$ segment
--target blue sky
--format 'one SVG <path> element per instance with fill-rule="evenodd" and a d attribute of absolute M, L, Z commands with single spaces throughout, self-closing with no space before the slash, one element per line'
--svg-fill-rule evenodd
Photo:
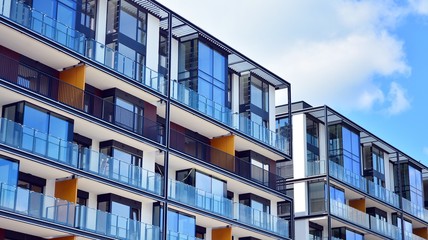
<path fill-rule="evenodd" d="M 281 76 L 292 84 L 292 101 L 304 100 L 315 106 L 327 104 L 368 130 L 414 158 L 428 165 L 428 130 L 425 124 L 428 113 L 428 26 L 428 0 L 402 0 L 398 1 L 386 0 L 367 1 L 363 0 L 333 0 L 329 1 L 309 0 L 288 1 L 282 0 L 218 0 L 214 1 L 188 0 L 159 0 L 159 1 L 244 54 Z"/>

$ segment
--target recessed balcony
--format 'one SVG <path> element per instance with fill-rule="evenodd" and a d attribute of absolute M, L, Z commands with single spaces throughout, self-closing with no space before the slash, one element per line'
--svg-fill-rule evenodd
<path fill-rule="evenodd" d="M 243 224 L 258 228 L 280 236 L 288 238 L 290 233 L 288 232 L 289 226 L 288 221 L 272 215 L 247 206 L 240 203 L 234 202 L 224 197 L 212 194 L 175 180 L 169 179 L 169 184 L 168 195 L 171 199 L 179 202 L 226 218 L 231 220 L 235 220 Z"/>
<path fill-rule="evenodd" d="M 159 195 L 163 195 L 163 177 L 158 174 L 128 163 L 87 148 L 83 148 L 74 143 L 63 140 L 50 135 L 22 125 L 6 119 L 0 118 L 0 144 L 4 144 L 7 146 L 39 156 L 51 161 L 70 166 L 104 178 Z"/>
<path fill-rule="evenodd" d="M 36 33 L 76 53 L 94 61 L 143 86 L 164 95 L 166 94 L 166 77 L 147 67 L 92 39 L 88 38 L 82 33 L 56 20 L 51 18 L 45 14 L 34 9 L 29 6 L 18 1 L 2 1 L 0 4 L 0 13 L 1 17 L 7 18 L 15 23 Z"/>

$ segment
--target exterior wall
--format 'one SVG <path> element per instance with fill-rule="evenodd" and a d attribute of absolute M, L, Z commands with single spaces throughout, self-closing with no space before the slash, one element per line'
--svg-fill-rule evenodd
<path fill-rule="evenodd" d="M 232 84 L 231 89 L 232 93 L 231 110 L 232 114 L 233 112 L 233 126 L 235 126 L 239 127 L 239 120 L 238 116 L 239 110 L 239 90 L 240 92 L 239 85 L 239 76 L 235 74 L 232 74 Z"/>
<path fill-rule="evenodd" d="M 146 66 L 151 69 L 157 72 L 158 67 L 159 63 L 159 23 L 159 19 L 150 14 L 147 14 L 147 36 L 146 57 Z"/>
<path fill-rule="evenodd" d="M 321 124 L 319 124 L 319 144 L 320 156 L 320 160 L 324 160 L 324 161 L 328 160 L 328 158 L 326 150 L 326 144 L 327 144 L 325 140 L 326 138 L 326 129 L 325 125 Z M 294 126 L 294 123 L 293 124 Z"/>
<path fill-rule="evenodd" d="M 275 106 L 276 108 L 275 101 L 275 89 L 273 86 L 269 85 L 269 129 L 273 132 L 275 132 L 276 128 L 276 123 L 275 119 L 276 113 Z"/>
<path fill-rule="evenodd" d="M 306 138 L 306 114 L 300 114 L 292 116 L 293 126 L 293 160 L 293 164 L 294 178 L 302 178 L 306 176 Z M 295 196 L 299 196 L 297 193 Z"/>
<path fill-rule="evenodd" d="M 171 80 L 178 80 L 178 62 L 179 46 L 179 42 L 175 39 L 173 38 L 171 42 Z"/>
<path fill-rule="evenodd" d="M 307 191 L 307 183 L 305 182 L 301 182 L 299 183 L 295 183 L 294 186 L 294 197 L 293 201 L 294 205 L 294 209 L 295 217 L 305 216 L 308 215 L 308 206 L 307 202 L 308 198 Z M 296 224 L 295 229 L 299 229 Z M 300 238 L 295 238 L 298 239 Z"/>
<path fill-rule="evenodd" d="M 295 239 L 300 239 L 302 240 L 309 239 L 309 221 L 307 220 L 296 220 L 295 223 L 295 229 L 298 231 L 295 231 Z"/>

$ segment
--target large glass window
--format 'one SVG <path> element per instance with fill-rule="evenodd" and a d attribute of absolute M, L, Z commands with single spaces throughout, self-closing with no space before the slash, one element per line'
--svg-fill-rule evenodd
<path fill-rule="evenodd" d="M 190 237 L 195 237 L 196 231 L 196 221 L 195 217 L 181 212 L 170 209 L 168 209 L 167 218 L 168 216 L 168 222 L 167 231 L 171 231 L 170 239 L 181 239 L 175 234 L 180 233 L 186 235 Z M 163 207 L 160 206 L 159 203 L 154 203 L 153 210 L 153 224 L 163 229 Z"/>
<path fill-rule="evenodd" d="M 44 31 L 49 34 L 50 33 L 53 37 L 56 33 L 56 38 L 65 43 L 71 40 L 66 37 L 67 34 L 72 37 L 78 37 L 73 32 L 74 29 L 81 33 L 85 34 L 85 36 L 94 39 L 95 37 L 96 15 L 96 0 L 24 0 L 23 2 L 36 10 L 38 12 L 33 12 L 32 18 L 38 19 L 33 22 L 35 29 L 43 27 L 42 23 L 45 24 Z M 57 31 L 53 31 L 52 27 L 57 29 Z M 59 23 L 55 23 L 56 20 Z"/>
<path fill-rule="evenodd" d="M 342 228 L 333 228 L 332 230 L 332 234 L 334 238 L 344 240 L 362 240 L 364 239 L 364 235 L 353 230 L 349 229 L 345 227 L 340 227 Z"/>
<path fill-rule="evenodd" d="M 345 195 L 344 191 L 334 186 L 330 186 L 330 199 L 345 204 Z"/>
<path fill-rule="evenodd" d="M 326 210 L 326 192 L 325 190 L 326 186 L 325 182 L 313 182 L 308 184 L 308 190 L 309 202 L 308 200 L 309 206 L 309 213 L 311 214 L 324 213 Z"/>
<path fill-rule="evenodd" d="M 226 56 L 208 45 L 197 39 L 196 39 L 180 43 L 179 70 L 179 82 L 182 83 L 203 97 L 199 100 L 200 104 L 209 104 L 206 106 L 200 106 L 198 107 L 213 108 L 212 102 L 218 103 L 221 107 L 226 106 L 227 100 L 227 61 Z"/>
<path fill-rule="evenodd" d="M 0 183 L 3 183 L 10 186 L 15 186 L 17 185 L 18 175 L 18 169 L 19 167 L 18 162 L 9 160 L 0 156 Z"/>
<path fill-rule="evenodd" d="M 145 63 L 146 47 L 147 21 L 147 14 L 143 9 L 128 1 L 108 0 L 107 17 L 107 27 L 106 46 L 117 51 L 122 55 L 112 55 L 108 53 L 106 57 L 109 62 L 126 75 L 140 81 L 144 79 L 145 73 L 142 67 Z"/>
<path fill-rule="evenodd" d="M 183 182 L 207 193 L 211 193 L 216 196 L 227 197 L 227 189 L 226 182 L 206 174 L 196 170 L 197 169 L 188 169 L 186 170 L 177 171 L 176 176 L 176 180 Z"/>
<path fill-rule="evenodd" d="M 346 127 L 339 124 L 337 125 L 329 126 L 329 156 L 332 161 L 344 167 L 344 169 L 358 175 L 361 175 L 360 152 L 360 144 L 359 135 Z"/>
<path fill-rule="evenodd" d="M 422 174 L 420 170 L 408 163 L 400 163 L 400 172 L 397 165 L 394 166 L 394 172 L 397 174 L 401 174 L 402 186 L 401 192 L 403 197 L 411 201 L 414 205 L 419 206 L 423 206 L 423 199 L 424 201 L 423 195 Z M 395 187 L 395 191 L 398 192 L 400 191 L 398 181 L 398 176 L 394 176 Z"/>

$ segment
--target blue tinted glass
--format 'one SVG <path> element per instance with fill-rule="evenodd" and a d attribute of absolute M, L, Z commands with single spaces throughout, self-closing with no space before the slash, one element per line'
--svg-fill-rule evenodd
<path fill-rule="evenodd" d="M 195 235 L 195 227 L 196 223 L 195 222 L 195 218 L 191 217 L 181 214 L 179 214 L 179 225 L 178 232 L 181 233 L 182 233 L 191 237 L 194 237 Z"/>
<path fill-rule="evenodd" d="M 121 33 L 122 33 L 134 40 L 138 40 L 136 39 L 137 25 L 137 9 L 133 6 L 123 1 L 121 5 L 120 18 L 119 24 L 120 24 L 119 28 Z"/>
<path fill-rule="evenodd" d="M 75 10 L 62 4 L 58 4 L 58 8 L 57 19 L 60 23 L 64 24 L 69 27 L 73 29 L 75 28 L 75 17 L 76 13 Z"/>
<path fill-rule="evenodd" d="M 65 120 L 51 115 L 50 117 L 49 126 L 49 134 L 63 140 L 71 140 L 68 135 L 69 131 L 69 123 Z"/>
<path fill-rule="evenodd" d="M 56 1 L 54 0 L 33 0 L 33 8 L 37 9 L 36 10 L 41 12 L 52 18 L 56 17 L 55 16 L 56 6 Z"/>
<path fill-rule="evenodd" d="M 115 148 L 113 148 L 113 157 L 123 162 L 130 164 L 132 163 L 132 155 L 128 153 L 122 151 Z"/>
<path fill-rule="evenodd" d="M 19 163 L 6 160 L 7 159 L 0 158 L 0 182 L 12 186 L 16 186 L 17 182 L 18 174 L 18 164 Z"/>
<path fill-rule="evenodd" d="M 360 156 L 360 152 L 359 145 L 360 147 L 359 135 L 352 132 L 351 133 L 352 148 L 352 152 L 354 155 L 359 157 Z"/>
<path fill-rule="evenodd" d="M 198 84 L 198 93 L 203 96 L 207 98 L 208 99 L 212 100 L 213 98 L 212 94 L 213 94 L 212 90 L 213 86 L 208 82 L 200 78 L 199 77 Z"/>
<path fill-rule="evenodd" d="M 48 129 L 49 115 L 46 113 L 33 108 L 27 105 L 25 105 L 24 112 L 24 116 L 23 125 L 27 126 L 28 127 L 33 128 L 43 133 L 48 133 Z"/>
<path fill-rule="evenodd" d="M 349 152 L 350 153 L 352 153 L 352 148 L 351 137 L 351 133 L 347 128 L 343 127 L 342 128 L 342 133 L 343 145 L 343 149 Z"/>
<path fill-rule="evenodd" d="M 126 205 L 112 201 L 112 206 L 111 213 L 122 217 L 129 218 L 130 216 L 130 207 Z"/>
<path fill-rule="evenodd" d="M 222 82 L 223 83 L 227 82 L 226 81 L 226 61 L 225 57 L 218 53 L 219 52 L 214 51 L 213 54 L 214 60 L 214 64 L 213 69 L 214 67 L 213 76 L 213 77 Z"/>
<path fill-rule="evenodd" d="M 168 211 L 168 222 L 167 220 L 168 227 L 168 231 L 171 231 L 178 232 L 178 213 L 172 211 Z"/>
<path fill-rule="evenodd" d="M 204 191 L 208 193 L 210 193 L 212 192 L 211 185 L 212 187 L 211 181 L 211 177 L 202 173 L 198 172 L 196 172 L 196 188 Z"/>
<path fill-rule="evenodd" d="M 222 89 L 215 87 L 213 87 L 214 101 L 222 105 L 222 107 L 225 102 L 225 91 Z"/>
<path fill-rule="evenodd" d="M 262 98 L 263 96 L 262 90 L 260 86 L 258 86 L 252 82 L 250 92 L 251 99 L 251 103 L 260 108 L 263 108 Z"/>
<path fill-rule="evenodd" d="M 213 68 L 213 50 L 204 44 L 200 42 L 199 41 L 198 48 L 198 68 L 207 74 L 211 76 L 212 76 Z"/>

